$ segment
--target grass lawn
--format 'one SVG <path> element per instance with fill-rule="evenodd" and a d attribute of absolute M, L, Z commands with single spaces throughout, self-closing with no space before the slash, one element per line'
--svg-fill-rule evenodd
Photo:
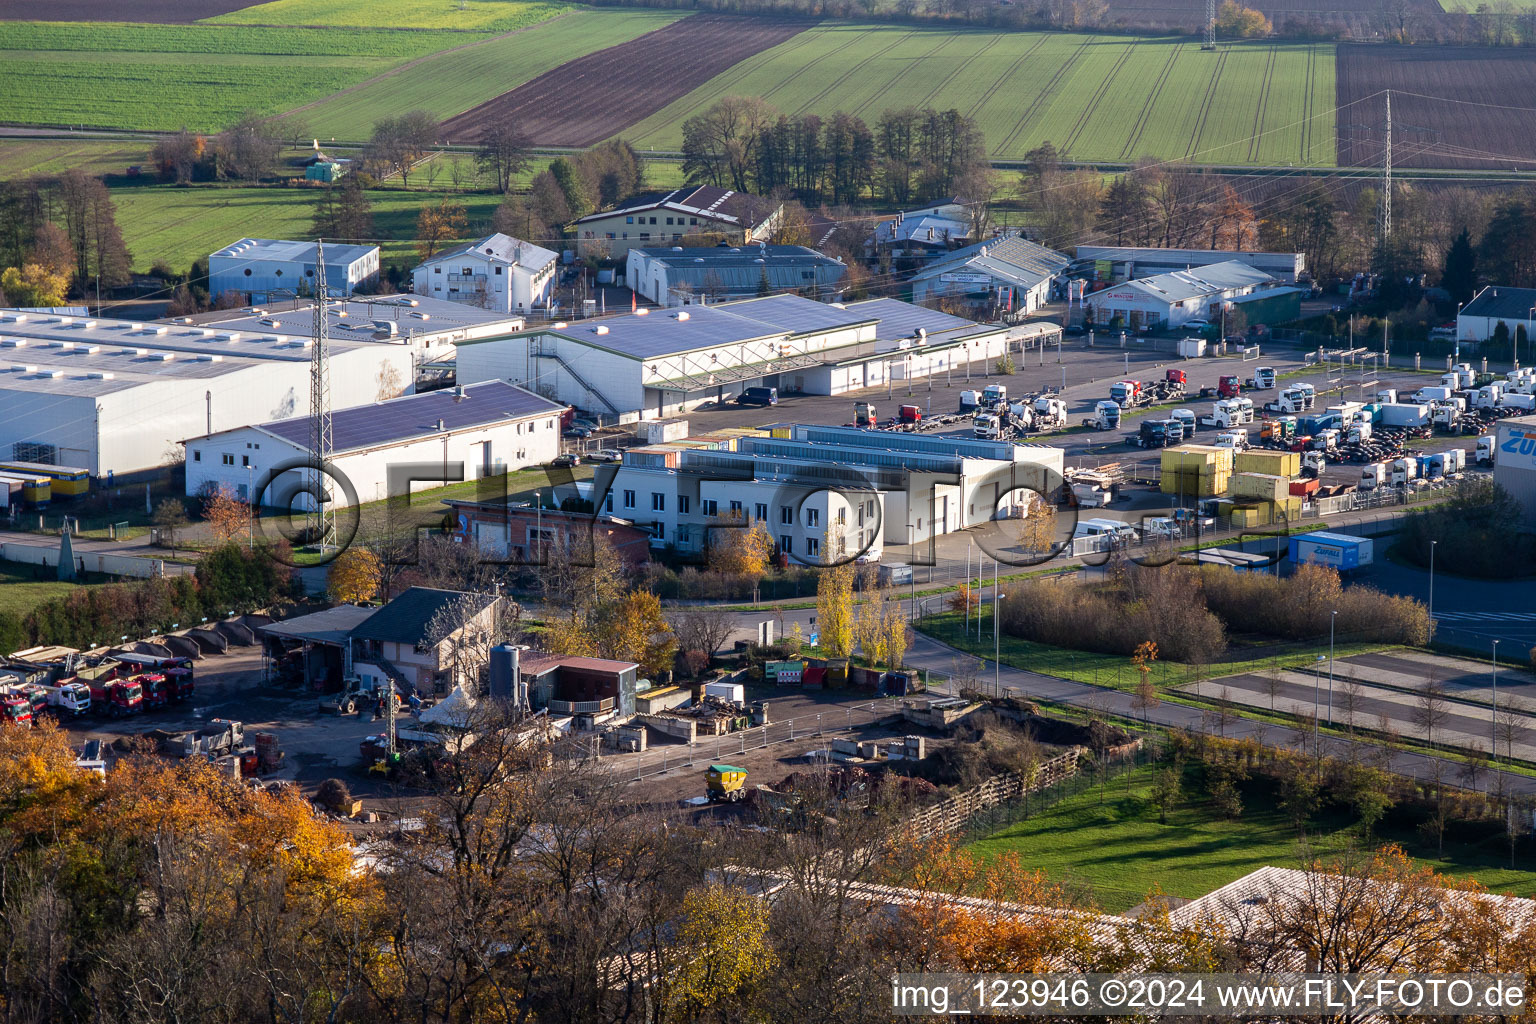
<path fill-rule="evenodd" d="M 146 164 L 150 145 L 138 140 L 57 139 L 8 138 L 0 141 L 0 180 L 15 180 L 38 176 L 54 176 L 77 167 L 93 175 L 122 175 L 128 166 Z"/>
<path fill-rule="evenodd" d="M 307 188 L 208 186 L 179 187 L 165 184 L 113 187 L 112 196 L 118 206 L 117 219 L 134 260 L 135 269 L 144 270 L 160 259 L 182 272 L 194 261 L 240 237 L 309 238 L 318 190 Z M 421 207 L 438 202 L 444 193 L 413 189 L 369 191 L 378 238 L 397 240 L 381 243 L 381 261 L 415 265 L 416 219 Z M 488 231 L 490 218 L 502 197 L 491 194 L 464 194 L 455 196 L 467 209 L 466 239 Z"/>
<path fill-rule="evenodd" d="M 1189 40 L 836 23 L 829 21 L 742 62 L 624 133 L 645 148 L 678 149 L 683 122 L 725 95 L 758 95 L 787 114 L 851 112 L 873 125 L 884 110 L 907 106 L 956 108 L 976 119 L 995 159 L 1018 159 L 1047 139 L 1072 160 L 1130 161 L 1144 155 L 1200 162 L 1329 166 L 1334 165 L 1334 47 L 1329 44 L 1252 43 L 1225 45 L 1212 54 Z"/>
<path fill-rule="evenodd" d="M 1101 686 L 1132 690 L 1138 677 L 1127 656 L 1065 649 L 1005 635 L 1000 638 L 999 661 L 1013 667 Z M 1175 662 L 1154 662 L 1152 678 L 1160 687 L 1181 685 L 1193 679 L 1197 670 L 1205 676 L 1222 676 L 1269 669 L 1277 660 L 1271 653 L 1253 653 L 1233 644 L 1224 661 L 1198 668 Z M 990 605 L 982 608 L 980 641 L 976 636 L 976 619 L 972 617 L 969 637 L 964 634 L 964 619 L 960 612 L 949 611 L 920 619 L 915 626 L 919 631 L 974 655 L 990 660 L 994 651 Z M 1336 658 L 1384 650 L 1381 644 L 1356 643 L 1336 645 Z M 1310 666 L 1314 655 L 1289 653 L 1280 656 L 1277 663 L 1287 667 Z"/>
<path fill-rule="evenodd" d="M 87 583 L 61 582 L 53 578 L 54 569 L 0 560 L 0 612 L 21 616 L 31 611 L 36 605 L 52 599 L 65 596 L 81 586 L 97 585 L 102 581 L 91 577 Z M 44 574 L 39 578 L 34 573 Z"/>
<path fill-rule="evenodd" d="M 1125 777 L 1109 782 L 1102 800 L 1096 787 L 1069 798 L 1048 811 L 974 842 L 969 849 L 986 856 L 1015 851 L 1027 867 L 1044 870 L 1053 880 L 1087 886 L 1105 909 L 1118 913 L 1141 902 L 1154 886 L 1171 895 L 1193 899 L 1262 866 L 1298 867 L 1297 832 L 1287 817 L 1259 793 L 1244 792 L 1245 812 L 1235 821 L 1218 817 L 1204 800 L 1185 798 L 1162 825 L 1150 799 L 1151 771 L 1142 767 L 1127 786 Z M 1446 874 L 1474 876 L 1491 890 L 1536 897 L 1536 873 L 1530 870 L 1528 851 L 1519 855 L 1523 870 L 1510 870 L 1507 845 L 1497 836 L 1467 843 L 1448 833 L 1443 858 L 1405 826 L 1392 827 L 1390 816 L 1376 841 L 1401 843 L 1410 854 Z M 1352 822 L 1340 814 L 1315 823 L 1310 839 L 1315 848 L 1330 839 L 1342 843 L 1352 835 Z"/>

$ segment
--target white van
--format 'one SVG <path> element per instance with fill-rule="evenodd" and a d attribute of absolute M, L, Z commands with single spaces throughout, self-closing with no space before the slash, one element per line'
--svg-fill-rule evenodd
<path fill-rule="evenodd" d="M 1090 518 L 1078 521 L 1074 531 L 1074 539 L 1089 537 L 1111 536 L 1128 540 L 1134 538 L 1136 531 L 1134 525 L 1123 521 L 1104 518 Z"/>

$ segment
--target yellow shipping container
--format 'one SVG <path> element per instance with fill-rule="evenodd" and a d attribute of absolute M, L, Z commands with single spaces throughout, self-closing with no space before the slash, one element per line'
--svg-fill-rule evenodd
<path fill-rule="evenodd" d="M 1305 499 L 1301 497 L 1288 495 L 1274 503 L 1274 512 L 1272 521 L 1276 523 L 1295 523 L 1300 521 Z"/>
<path fill-rule="evenodd" d="M 1165 469 L 1161 477 L 1160 487 L 1161 493 L 1200 497 L 1213 497 L 1227 493 L 1231 476 L 1217 467 L 1209 472 L 1193 469 L 1182 471 Z"/>
<path fill-rule="evenodd" d="M 1186 444 L 1167 450 L 1181 453 L 1184 457 L 1209 463 L 1221 468 L 1229 473 L 1233 471 L 1234 465 L 1234 449 L 1208 445 Z"/>
<path fill-rule="evenodd" d="M 1265 504 L 1235 506 L 1230 513 L 1232 526 L 1236 528 L 1245 529 L 1269 524 L 1270 517 L 1269 505 Z"/>
<path fill-rule="evenodd" d="M 1234 462 L 1237 472 L 1270 474 L 1291 478 L 1297 476 L 1301 470 L 1301 453 L 1260 450 L 1251 450 L 1236 454 Z"/>
<path fill-rule="evenodd" d="M 1241 472 L 1231 476 L 1230 491 L 1236 497 L 1244 497 L 1269 502 L 1281 501 L 1288 496 L 1289 481 L 1286 477 L 1261 473 Z"/>

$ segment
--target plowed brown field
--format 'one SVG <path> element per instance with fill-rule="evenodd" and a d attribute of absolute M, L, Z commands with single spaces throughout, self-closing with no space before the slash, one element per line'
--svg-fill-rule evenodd
<path fill-rule="evenodd" d="M 1530 170 L 1536 163 L 1536 51 L 1510 48 L 1458 47 L 1401 47 L 1339 44 L 1337 53 L 1338 163 L 1344 166 L 1379 166 L 1382 162 L 1384 134 L 1379 127 L 1367 129 L 1347 125 L 1380 125 L 1385 115 L 1384 91 L 1391 89 L 1394 130 L 1394 166 L 1470 169 Z"/>
<path fill-rule="evenodd" d="M 779 44 L 809 27 L 813 21 L 775 21 L 700 13 L 620 45 L 580 57 L 449 120 L 443 127 L 447 138 L 474 136 L 485 123 L 512 117 L 533 142 L 540 145 L 581 147 L 592 145 L 622 131 L 752 55 Z"/>
<path fill-rule="evenodd" d="M 0 0 L 0 20 L 71 22 L 128 22 L 170 24 L 185 24 L 246 8 L 264 0 L 134 0 L 127 2 L 120 0 Z"/>

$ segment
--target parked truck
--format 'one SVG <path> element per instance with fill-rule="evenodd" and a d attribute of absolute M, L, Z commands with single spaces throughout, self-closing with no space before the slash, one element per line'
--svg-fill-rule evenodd
<path fill-rule="evenodd" d="M 1361 466 L 1361 475 L 1358 486 L 1360 490 L 1366 491 L 1388 486 L 1390 481 L 1390 471 L 1388 465 L 1382 461 Z"/>
<path fill-rule="evenodd" d="M 1224 375 L 1219 378 L 1217 389 L 1217 398 L 1236 398 L 1241 394 L 1242 386 L 1238 375 Z"/>
<path fill-rule="evenodd" d="M 1169 419 L 1145 420 L 1140 424 L 1138 433 L 1133 437 L 1133 443 L 1139 447 L 1151 449 L 1172 446 L 1183 442 L 1183 426 L 1177 419 Z"/>
<path fill-rule="evenodd" d="M 208 726 L 175 735 L 164 740 L 164 748 L 168 754 L 184 757 L 204 756 L 211 758 L 235 752 L 244 744 L 243 722 L 216 718 L 211 720 Z"/>
<path fill-rule="evenodd" d="M 92 709 L 91 691 L 89 686 L 76 680 L 63 680 L 55 683 L 43 683 L 37 684 L 46 696 L 49 704 L 58 716 L 82 716 Z"/>
<path fill-rule="evenodd" d="M 922 418 L 922 410 L 920 406 L 914 405 L 903 405 L 899 407 L 898 416 L 899 422 L 907 424 L 915 424 L 920 422 Z"/>
<path fill-rule="evenodd" d="M 1429 426 L 1431 409 L 1429 405 L 1414 403 L 1383 403 L 1378 408 L 1380 426 L 1403 429 L 1415 429 Z"/>
<path fill-rule="evenodd" d="M 871 403 L 861 401 L 855 403 L 853 425 L 862 428 L 873 428 L 877 426 L 878 420 L 877 411 Z"/>
<path fill-rule="evenodd" d="M 1264 404 L 1263 408 L 1266 413 L 1292 414 L 1299 414 L 1307 410 L 1307 393 L 1299 388 L 1288 388 L 1280 390 L 1275 398 Z"/>
<path fill-rule="evenodd" d="M 1253 377 L 1245 383 L 1256 390 L 1268 390 L 1276 387 L 1276 370 L 1272 367 L 1262 366 L 1256 368 Z"/>
<path fill-rule="evenodd" d="M 1317 532 L 1289 537 L 1288 555 L 1292 562 L 1298 564 L 1317 564 L 1329 566 L 1341 571 L 1347 571 L 1371 565 L 1373 558 L 1373 544 L 1372 539 L 1328 532 Z"/>
<path fill-rule="evenodd" d="M 28 698 L 17 694 L 6 693 L 0 696 L 0 721 L 10 725 L 30 728 L 33 722 L 32 703 Z"/>
<path fill-rule="evenodd" d="M 1060 399 L 1046 396 L 1036 399 L 1033 409 L 1036 429 L 1046 430 L 1063 428 L 1067 426 L 1068 420 L 1068 410 L 1065 402 Z"/>
<path fill-rule="evenodd" d="M 144 710 L 143 690 L 139 683 L 131 679 L 118 679 L 114 675 L 82 673 L 75 678 L 89 687 L 92 706 L 114 717 L 119 717 L 138 713 Z"/>
<path fill-rule="evenodd" d="M 1121 410 L 1119 405 L 1112 401 L 1101 401 L 1096 404 L 1093 416 L 1083 421 L 1083 425 L 1097 430 L 1113 430 L 1118 428 L 1121 420 Z"/>
<path fill-rule="evenodd" d="M 980 405 L 981 399 L 981 395 L 979 391 L 975 390 L 963 390 L 959 396 L 959 411 L 964 412 L 976 409 Z"/>
<path fill-rule="evenodd" d="M 1496 462 L 1496 435 L 1485 435 L 1477 438 L 1475 450 L 1475 462 L 1481 466 L 1492 466 Z"/>
<path fill-rule="evenodd" d="M 982 405 L 989 407 L 1007 400 L 1007 387 L 1003 385 L 987 385 L 982 392 Z"/>
<path fill-rule="evenodd" d="M 1146 403 L 1147 399 L 1140 381 L 1126 379 L 1114 382 L 1109 388 L 1109 398 L 1122 409 L 1128 409 L 1137 407 Z"/>
<path fill-rule="evenodd" d="M 1210 415 L 1198 418 L 1197 422 L 1200 427 L 1222 429 L 1240 428 L 1245 422 L 1243 410 L 1237 399 L 1225 399 L 1214 403 Z"/>
<path fill-rule="evenodd" d="M 983 412 L 975 416 L 973 420 L 973 432 L 976 437 L 986 439 L 998 439 L 1001 435 L 1001 425 L 999 417 L 992 413 Z"/>

